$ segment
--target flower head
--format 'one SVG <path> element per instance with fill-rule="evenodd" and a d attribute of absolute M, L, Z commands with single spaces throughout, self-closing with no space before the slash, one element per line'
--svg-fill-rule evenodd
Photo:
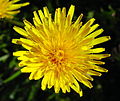
<path fill-rule="evenodd" d="M 70 87 L 82 96 L 82 91 L 80 87 L 79 83 L 83 83 L 85 85 L 90 88 L 92 88 L 92 83 L 91 85 L 90 80 L 92 81 L 93 80 L 92 75 L 97 76 L 101 76 L 101 72 L 107 72 L 107 70 L 99 66 L 105 63 L 101 61 L 99 61 L 103 58 L 109 57 L 111 55 L 107 54 L 97 54 L 106 50 L 103 48 L 94 48 L 95 45 L 102 43 L 109 40 L 110 38 L 109 36 L 105 36 L 97 38 L 97 36 L 101 34 L 103 31 L 103 29 L 99 29 L 97 30 L 95 29 L 99 26 L 98 24 L 92 25 L 95 20 L 94 18 L 90 19 L 88 22 L 83 25 L 82 24 L 81 19 L 83 15 L 81 14 L 74 23 L 72 20 L 75 7 L 72 4 L 66 16 L 66 8 L 60 8 L 56 9 L 54 19 L 52 19 L 51 15 L 46 7 L 43 8 L 43 13 L 41 10 L 35 11 L 33 12 L 34 16 L 33 21 L 34 21 L 34 25 L 33 25 L 25 19 L 24 22 L 25 26 L 24 29 L 14 26 L 14 30 L 23 36 L 25 37 L 23 38 L 17 39 L 13 39 L 12 41 L 13 43 L 22 45 L 23 47 L 27 49 L 27 50 L 18 51 L 13 53 L 14 56 L 19 56 L 18 59 L 22 61 L 19 64 L 19 66 L 24 66 L 21 70 L 21 72 L 30 73 L 29 79 L 32 80 L 32 79 L 37 80 L 42 78 L 41 88 L 44 90 L 47 88 L 51 88 L 54 86 L 55 93 L 58 93 L 61 89 L 63 93 L 70 92 Z"/>
<path fill-rule="evenodd" d="M 16 10 L 24 6 L 26 6 L 30 4 L 28 2 L 19 4 L 14 4 L 17 2 L 21 0 L 0 0 L 0 18 L 13 18 L 13 14 L 14 15 L 20 12 L 20 10 Z"/>

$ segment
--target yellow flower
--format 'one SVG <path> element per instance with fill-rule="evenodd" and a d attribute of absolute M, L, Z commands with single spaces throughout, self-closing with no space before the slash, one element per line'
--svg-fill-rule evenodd
<path fill-rule="evenodd" d="M 28 2 L 19 4 L 14 4 L 17 2 L 21 0 L 0 0 L 0 18 L 13 18 L 13 14 L 14 15 L 20 12 L 20 10 L 16 10 L 24 6 L 26 6 L 30 4 Z"/>
<path fill-rule="evenodd" d="M 86 24 L 82 25 L 81 19 L 83 15 L 82 14 L 78 17 L 76 21 L 72 22 L 72 20 L 74 13 L 75 6 L 71 5 L 67 15 L 66 14 L 66 9 L 65 7 L 61 9 L 61 8 L 56 9 L 54 19 L 52 19 L 52 17 L 47 8 L 48 7 L 43 7 L 43 13 L 41 10 L 35 11 L 33 12 L 34 16 L 33 21 L 34 21 L 34 25 L 33 25 L 25 19 L 24 22 L 25 26 L 24 29 L 14 26 L 14 30 L 23 36 L 25 37 L 23 38 L 17 39 L 13 39 L 12 41 L 13 43 L 22 45 L 23 47 L 27 49 L 27 50 L 18 51 L 13 53 L 14 56 L 19 56 L 18 59 L 22 61 L 19 64 L 19 66 L 24 66 L 21 70 L 21 72 L 30 73 L 29 79 L 32 80 L 32 79 L 37 80 L 41 78 L 42 78 L 41 87 L 43 91 L 47 88 L 51 88 L 54 86 L 55 93 L 58 93 L 61 89 L 63 93 L 70 92 L 70 87 L 82 96 L 82 91 L 80 87 L 79 82 L 84 84 L 85 85 L 90 88 L 92 88 L 92 83 L 91 85 L 90 80 L 92 81 L 93 80 L 92 75 L 97 76 L 101 76 L 101 72 L 107 72 L 107 70 L 99 66 L 105 63 L 101 61 L 99 61 L 103 58 L 109 57 L 111 55 L 107 54 L 97 54 L 106 50 L 103 48 L 94 48 L 94 45 L 96 45 L 104 42 L 109 40 L 110 38 L 109 36 L 105 36 L 97 38 L 96 37 L 102 33 L 104 29 L 100 29 L 96 30 L 96 29 L 99 25 L 98 24 L 92 25 L 95 20 L 94 18 L 90 19 Z"/>

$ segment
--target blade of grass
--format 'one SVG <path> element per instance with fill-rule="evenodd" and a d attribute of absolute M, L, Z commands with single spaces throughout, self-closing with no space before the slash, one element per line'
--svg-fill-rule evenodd
<path fill-rule="evenodd" d="M 4 82 L 2 83 L 7 83 L 13 80 L 21 74 L 21 71 L 18 71 L 16 72 L 12 75 L 6 79 L 2 81 Z"/>

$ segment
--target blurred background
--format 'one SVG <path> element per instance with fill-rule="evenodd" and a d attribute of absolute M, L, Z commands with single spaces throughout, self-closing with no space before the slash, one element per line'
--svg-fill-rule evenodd
<path fill-rule="evenodd" d="M 120 81 L 120 0 L 22 0 L 19 2 L 30 2 L 30 5 L 29 5 L 25 7 L 21 8 L 21 13 L 17 14 L 12 21 L 4 20 L 0 20 L 0 101 L 118 101 L 119 97 L 120 84 L 119 79 Z M 83 22 L 84 23 L 93 17 L 97 20 L 94 22 L 100 24 L 99 28 L 103 28 L 104 30 L 103 34 L 101 35 L 107 36 L 107 35 L 111 36 L 111 40 L 100 45 L 98 46 L 105 47 L 106 49 L 106 53 L 109 53 L 113 56 L 103 60 L 107 63 L 103 67 L 109 70 L 109 72 L 107 73 L 102 73 L 104 74 L 100 77 L 94 77 L 94 81 L 92 82 L 93 86 L 92 90 L 88 88 L 81 84 L 80 84 L 82 88 L 84 93 L 83 97 L 79 97 L 77 93 L 72 90 L 71 93 L 69 93 L 63 94 L 61 91 L 59 94 L 55 94 L 53 89 L 47 89 L 44 91 L 41 90 L 41 80 L 36 81 L 34 80 L 29 81 L 28 79 L 29 75 L 28 73 L 20 73 L 20 67 L 19 69 L 18 64 L 19 60 L 18 62 L 15 56 L 14 58 L 12 54 L 15 51 L 22 49 L 22 47 L 21 46 L 12 44 L 11 41 L 14 38 L 19 38 L 20 36 L 18 33 L 13 30 L 13 26 L 16 25 L 14 21 L 18 21 L 17 25 L 22 26 L 23 26 L 22 23 L 23 19 L 26 19 L 32 23 L 33 14 L 32 12 L 36 10 L 42 9 L 46 5 L 54 16 L 54 12 L 56 8 L 61 7 L 66 7 L 68 11 L 71 4 L 75 5 L 76 6 L 73 20 L 74 20 L 83 12 L 84 16 L 82 20 Z"/>

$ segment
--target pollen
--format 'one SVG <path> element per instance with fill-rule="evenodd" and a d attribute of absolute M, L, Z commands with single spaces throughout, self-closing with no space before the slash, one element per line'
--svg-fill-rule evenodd
<path fill-rule="evenodd" d="M 53 50 L 50 54 L 49 52 L 48 58 L 51 63 L 57 65 L 61 65 L 65 60 L 65 55 L 63 50 Z"/>

